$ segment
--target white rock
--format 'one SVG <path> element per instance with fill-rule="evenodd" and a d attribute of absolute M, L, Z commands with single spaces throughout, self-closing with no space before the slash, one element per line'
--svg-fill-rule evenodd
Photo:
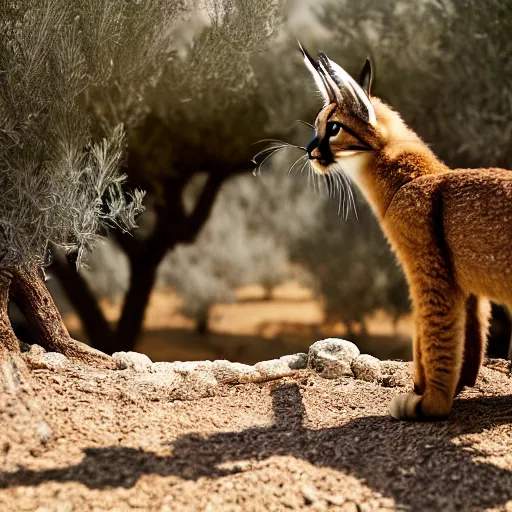
<path fill-rule="evenodd" d="M 295 370 L 298 369 L 304 369 L 307 367 L 308 355 L 305 353 L 295 353 L 297 354 L 283 356 L 278 360 L 282 361 L 289 366 L 288 367 Z"/>
<path fill-rule="evenodd" d="M 173 369 L 174 363 L 155 363 L 152 368 L 152 372 L 141 374 L 138 380 L 141 382 L 151 384 L 155 387 L 162 389 L 158 396 L 171 400 L 192 400 L 214 395 L 217 388 L 218 384 L 211 367 L 197 365 L 195 368 L 189 367 L 187 371 L 177 371 Z"/>
<path fill-rule="evenodd" d="M 31 355 L 41 355 L 46 353 L 46 351 L 42 346 L 35 344 L 30 344 L 29 347 L 28 353 Z"/>
<path fill-rule="evenodd" d="M 261 362 L 255 364 L 254 367 L 261 376 L 262 380 L 271 380 L 295 374 L 288 364 L 280 359 L 275 359 Z"/>
<path fill-rule="evenodd" d="M 218 382 L 225 383 L 231 383 L 235 384 L 239 383 L 258 382 L 264 380 L 261 375 L 254 366 L 247 365 L 240 363 L 236 363 L 225 360 L 217 360 L 213 362 L 212 370 Z"/>
<path fill-rule="evenodd" d="M 126 369 L 131 369 L 137 372 L 141 372 L 149 370 L 153 363 L 147 355 L 141 353 L 133 352 L 117 352 L 112 355 L 112 359 L 113 359 L 116 365 L 117 369 L 121 370 Z"/>
<path fill-rule="evenodd" d="M 361 354 L 352 361 L 351 367 L 355 377 L 360 380 L 371 382 L 382 382 L 381 365 L 380 360 L 368 354 Z"/>
<path fill-rule="evenodd" d="M 70 364 L 71 362 L 66 356 L 60 353 L 56 352 L 46 352 L 42 357 L 47 361 L 50 366 L 57 367 L 64 367 Z"/>
<path fill-rule="evenodd" d="M 151 364 L 150 370 L 152 373 L 169 372 L 174 371 L 172 365 L 174 363 L 168 362 L 155 362 Z"/>
<path fill-rule="evenodd" d="M 152 364 L 151 371 L 155 372 L 162 371 L 174 371 L 181 374 L 187 374 L 197 370 L 212 369 L 213 363 L 210 361 L 188 361 L 184 362 L 178 361 L 173 362 L 157 362 Z"/>
<path fill-rule="evenodd" d="M 381 364 L 382 386 L 387 387 L 407 387 L 412 385 L 412 369 L 410 363 L 397 361 L 389 361 L 382 361 Z"/>
<path fill-rule="evenodd" d="M 71 362 L 67 357 L 60 353 L 56 352 L 40 352 L 41 347 L 33 351 L 31 350 L 25 355 L 27 362 L 32 369 L 49 369 L 51 370 L 65 367 L 71 364 Z"/>
<path fill-rule="evenodd" d="M 38 424 L 37 429 L 37 434 L 41 444 L 46 445 L 49 441 L 53 439 L 53 432 L 50 426 L 44 421 L 43 421 Z"/>
<path fill-rule="evenodd" d="M 346 340 L 334 338 L 329 338 L 317 342 L 310 346 L 308 357 L 308 367 L 314 369 L 324 378 L 336 378 L 346 376 L 353 376 L 351 367 L 352 361 L 361 353 L 356 345 Z"/>
<path fill-rule="evenodd" d="M 136 379 L 140 382 L 153 384 L 154 386 L 164 388 L 169 392 L 179 389 L 184 383 L 184 377 L 176 372 L 170 369 L 166 371 L 162 366 L 159 371 L 141 375 Z"/>

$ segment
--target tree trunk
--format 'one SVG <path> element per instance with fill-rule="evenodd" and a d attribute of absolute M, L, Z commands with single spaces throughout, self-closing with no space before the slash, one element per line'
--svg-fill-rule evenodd
<path fill-rule="evenodd" d="M 52 269 L 61 283 L 65 293 L 80 318 L 81 323 L 90 344 L 102 351 L 106 352 L 103 347 L 107 347 L 111 345 L 114 334 L 113 330 L 104 315 L 95 296 L 90 289 L 87 283 L 61 250 L 55 249 L 52 250 L 53 262 Z"/>
<path fill-rule="evenodd" d="M 202 336 L 206 335 L 210 332 L 209 327 L 208 316 L 207 314 L 198 320 L 196 325 L 197 333 Z"/>
<path fill-rule="evenodd" d="M 106 368 L 114 367 L 110 357 L 105 354 L 71 338 L 64 324 L 61 316 L 50 294 L 36 268 L 26 269 L 18 267 L 13 271 L 12 290 L 16 303 L 25 316 L 34 340 L 49 351 L 59 352 L 76 361 Z"/>
<path fill-rule="evenodd" d="M 9 294 L 12 277 L 8 271 L 4 270 L 0 272 L 0 361 L 4 360 L 9 353 L 15 352 L 19 352 L 20 348 L 18 339 L 15 335 L 10 322 L 8 314 Z"/>
<path fill-rule="evenodd" d="M 130 284 L 125 299 L 121 315 L 118 324 L 116 334 L 112 346 L 106 348 L 108 353 L 112 353 L 118 351 L 129 351 L 134 349 L 142 329 L 146 309 L 155 282 L 157 269 L 166 252 L 166 248 L 164 248 L 146 258 L 142 257 L 135 259 L 131 264 Z"/>

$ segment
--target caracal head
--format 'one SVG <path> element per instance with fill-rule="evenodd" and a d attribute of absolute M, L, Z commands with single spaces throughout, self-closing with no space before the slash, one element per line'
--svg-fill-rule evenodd
<path fill-rule="evenodd" d="M 322 51 L 317 62 L 300 46 L 306 65 L 313 76 L 316 84 L 324 100 L 324 105 L 316 117 L 315 126 L 315 135 L 307 147 L 308 156 L 315 171 L 324 175 L 335 170 L 341 170 L 357 181 L 357 173 L 368 164 L 375 152 L 381 149 L 386 143 L 384 131 L 378 125 L 374 107 L 370 98 L 370 91 L 372 83 L 372 64 L 367 58 L 358 83 L 340 66 L 328 58 Z"/>

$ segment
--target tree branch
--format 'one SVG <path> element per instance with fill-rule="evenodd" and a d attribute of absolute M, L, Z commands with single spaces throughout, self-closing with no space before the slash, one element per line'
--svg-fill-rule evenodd
<path fill-rule="evenodd" d="M 131 233 L 124 232 L 119 229 L 114 229 L 110 231 L 114 236 L 117 242 L 123 251 L 127 256 L 131 260 L 135 259 L 141 250 L 143 245 L 140 241 L 135 238 Z"/>
<path fill-rule="evenodd" d="M 210 171 L 207 182 L 204 186 L 192 212 L 187 218 L 184 226 L 182 230 L 182 236 L 179 242 L 193 243 L 210 215 L 214 204 L 220 190 L 225 181 L 237 175 L 246 173 L 249 169 L 246 165 L 235 167 L 222 173 Z"/>

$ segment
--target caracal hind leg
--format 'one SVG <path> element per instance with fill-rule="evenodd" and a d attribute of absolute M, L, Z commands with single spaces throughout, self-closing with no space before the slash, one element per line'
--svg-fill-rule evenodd
<path fill-rule="evenodd" d="M 413 299 L 422 370 L 424 374 L 424 391 L 422 395 L 410 393 L 396 396 L 391 402 L 389 408 L 390 413 L 395 419 L 410 420 L 445 418 L 451 410 L 462 365 L 465 327 L 465 299 L 463 293 L 446 279 L 439 279 L 435 281 L 426 278 L 421 288 L 417 286 L 413 293 Z"/>
<path fill-rule="evenodd" d="M 485 356 L 488 332 L 490 323 L 491 307 L 490 303 L 487 299 L 470 295 L 466 301 L 466 316 L 465 331 L 464 352 L 463 361 L 460 378 L 456 390 L 457 395 L 466 386 L 471 387 L 475 385 L 479 370 Z"/>

